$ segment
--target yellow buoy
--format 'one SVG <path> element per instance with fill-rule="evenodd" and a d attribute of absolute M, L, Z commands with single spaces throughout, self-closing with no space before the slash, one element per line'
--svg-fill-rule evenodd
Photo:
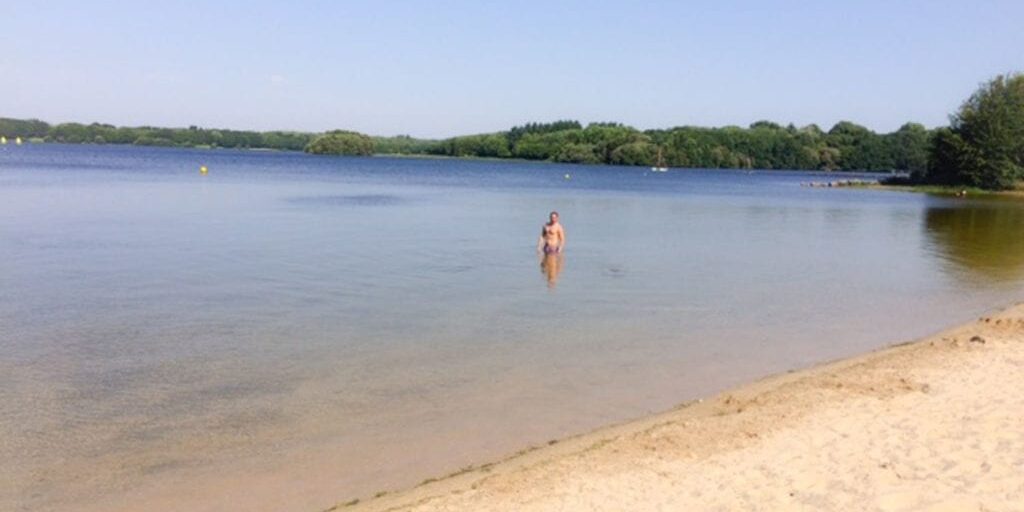
<path fill-rule="evenodd" d="M 571 179 L 571 178 L 570 174 L 566 173 L 564 176 L 565 179 L 567 180 Z"/>
<path fill-rule="evenodd" d="M 200 174 L 205 175 L 208 173 L 208 168 L 204 165 L 205 166 L 200 166 L 199 170 Z"/>
<path fill-rule="evenodd" d="M 0 145 L 6 145 L 7 143 L 7 138 L 4 136 L 0 136 Z"/>
<path fill-rule="evenodd" d="M 22 140 L 20 136 L 18 137 L 16 137 L 15 141 L 16 145 L 20 145 L 22 144 Z"/>

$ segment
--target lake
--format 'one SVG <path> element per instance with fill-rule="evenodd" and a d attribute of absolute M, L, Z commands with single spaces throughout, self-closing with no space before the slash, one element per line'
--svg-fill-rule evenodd
<path fill-rule="evenodd" d="M 837 179 L 835 175 L 772 171 L 680 170 L 654 174 L 643 168 L 428 159 L 321 157 L 290 153 L 42 144 L 0 147 L 0 476 L 0 510 L 163 510 L 315 510 L 509 455 L 522 448 L 648 414 L 754 379 L 918 337 L 1021 299 L 1024 288 L 1024 202 L 993 199 L 959 199 L 879 190 L 802 188 L 801 182 Z M 539 260 L 535 243 L 550 210 L 560 211 L 568 248 L 560 259 Z"/>

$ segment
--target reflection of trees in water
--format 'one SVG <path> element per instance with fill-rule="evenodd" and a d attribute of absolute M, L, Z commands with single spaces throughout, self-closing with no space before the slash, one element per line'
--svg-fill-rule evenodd
<path fill-rule="evenodd" d="M 954 264 L 959 270 L 966 271 L 966 277 L 979 277 L 987 279 L 1020 278 L 1024 273 L 1024 207 L 1016 204 L 1000 204 L 994 201 L 993 204 L 981 204 L 959 207 L 927 209 L 925 218 L 926 230 L 931 245 L 943 259 Z"/>

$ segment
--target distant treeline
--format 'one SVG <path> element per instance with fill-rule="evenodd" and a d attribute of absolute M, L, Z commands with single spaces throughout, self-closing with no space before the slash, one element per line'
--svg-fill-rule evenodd
<path fill-rule="evenodd" d="M 249 149 L 270 149 L 359 155 L 370 154 L 428 154 L 438 141 L 418 139 L 407 136 L 381 137 L 371 137 L 353 132 L 338 131 L 321 134 L 315 133 L 284 131 L 273 131 L 265 132 L 202 128 L 195 126 L 184 128 L 136 127 L 119 127 L 108 124 L 63 123 L 52 125 L 40 120 L 24 120 L 0 117 L 0 135 L 9 138 L 21 137 L 27 140 L 76 144 L 129 144 L 149 146 L 228 148 Z M 332 146 L 325 140 L 315 145 L 311 144 L 317 139 L 341 134 L 350 134 L 360 138 L 361 143 L 354 146 L 346 144 Z M 369 153 L 363 139 L 370 139 Z"/>
<path fill-rule="evenodd" d="M 902 182 L 1005 189 L 1024 185 L 1024 74 L 999 75 L 981 86 L 951 118 L 951 126 L 930 130 L 917 123 L 906 123 L 895 132 L 879 134 L 849 121 L 840 121 L 826 132 L 813 124 L 802 127 L 758 121 L 745 128 L 729 126 L 719 128 L 681 127 L 643 131 L 617 123 L 592 123 L 585 126 L 574 120 L 525 124 L 506 131 L 433 140 L 418 139 L 407 136 L 376 137 L 345 130 L 313 133 L 279 131 L 263 132 L 197 128 L 117 127 L 106 124 L 67 123 L 51 125 L 42 121 L 0 118 L 0 136 L 50 142 L 303 150 L 310 153 L 365 156 L 375 154 L 433 155 L 458 157 L 513 158 L 571 163 L 708 168 L 900 171 L 911 173 Z"/>
<path fill-rule="evenodd" d="M 784 127 L 770 121 L 759 121 L 746 128 L 731 126 L 719 128 L 684 127 L 642 131 L 616 123 L 592 123 L 584 127 L 577 121 L 559 121 L 554 123 L 535 123 L 517 127 L 505 132 L 457 137 L 444 140 L 428 149 L 428 153 L 440 155 L 530 159 L 574 163 L 711 168 L 862 170 L 875 171 L 920 171 L 926 168 L 928 146 L 932 133 L 919 124 L 907 123 L 894 133 L 878 134 L 865 127 L 847 121 L 839 122 L 826 133 L 814 124 L 799 128 L 792 125 Z"/>
<path fill-rule="evenodd" d="M 152 146 L 248 148 L 259 148 L 302 151 L 315 136 L 314 134 L 278 131 L 264 132 L 217 129 L 206 129 L 193 126 L 185 128 L 133 127 L 117 127 L 112 125 L 95 123 L 90 124 L 66 123 L 51 125 L 43 121 L 0 118 L 0 134 L 9 138 L 16 136 L 48 142 L 110 144 L 130 144 Z"/>
<path fill-rule="evenodd" d="M 685 127 L 643 131 L 616 123 L 592 123 L 585 126 L 570 120 L 547 123 L 531 123 L 501 132 L 455 137 L 438 141 L 407 137 L 374 137 L 350 131 L 334 131 L 321 134 L 279 131 L 263 132 L 200 128 L 118 127 L 107 124 L 66 123 L 51 125 L 42 121 L 0 118 L 0 135 L 64 143 L 128 144 L 156 146 L 250 148 L 305 151 L 320 154 L 366 155 L 379 154 L 431 155 L 459 157 L 513 158 L 573 163 L 713 168 L 798 169 L 858 170 L 923 172 L 927 164 L 927 152 L 932 133 L 919 124 L 908 123 L 893 133 L 879 134 L 851 122 L 839 122 L 826 133 L 814 124 L 798 128 L 760 120 L 746 128 L 732 126 L 717 128 Z"/>

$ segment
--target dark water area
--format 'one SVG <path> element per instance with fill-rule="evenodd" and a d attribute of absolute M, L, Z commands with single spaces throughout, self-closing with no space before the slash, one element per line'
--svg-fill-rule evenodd
<path fill-rule="evenodd" d="M 643 168 L 430 159 L 320 157 L 291 153 L 94 146 L 11 145 L 0 147 L 0 479 L 0 510 L 127 510 L 149 505 L 212 511 L 243 502 L 247 509 L 314 510 L 507 454 L 526 446 L 647 414 L 760 377 L 918 337 L 1020 299 L 1024 280 L 1024 203 L 1012 200 L 949 198 L 878 190 L 806 188 L 799 183 L 829 178 L 799 172 L 686 170 L 652 173 Z M 558 210 L 567 231 L 568 251 L 556 262 L 535 253 L 540 228 L 550 210 Z"/>

